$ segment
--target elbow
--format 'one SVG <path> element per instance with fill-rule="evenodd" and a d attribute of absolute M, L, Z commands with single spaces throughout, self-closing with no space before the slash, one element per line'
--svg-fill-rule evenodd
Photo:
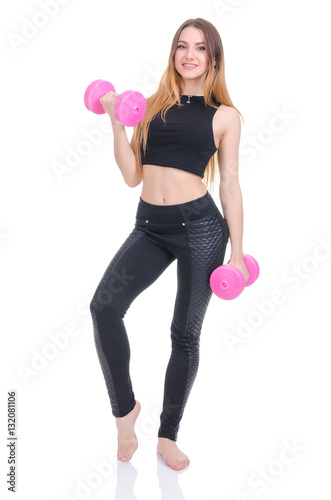
<path fill-rule="evenodd" d="M 130 180 L 126 180 L 125 178 L 125 182 L 127 186 L 131 188 L 135 187 L 134 183 Z"/>
<path fill-rule="evenodd" d="M 143 178 L 142 171 L 140 171 L 137 167 L 135 173 L 135 174 L 127 183 L 129 187 L 133 188 L 137 186 L 142 182 Z"/>
<path fill-rule="evenodd" d="M 139 184 L 135 184 L 126 182 L 127 186 L 130 186 L 128 187 L 133 188 L 137 186 Z"/>
<path fill-rule="evenodd" d="M 123 175 L 126 185 L 130 187 L 131 188 L 133 188 L 137 186 L 142 182 L 143 178 L 142 172 L 139 171 L 137 167 L 136 168 L 131 170 L 132 171 L 125 173 L 128 175 Z"/>
<path fill-rule="evenodd" d="M 131 188 L 133 188 L 137 186 L 141 183 L 142 179 L 127 179 L 129 180 L 125 180 L 126 184 Z"/>

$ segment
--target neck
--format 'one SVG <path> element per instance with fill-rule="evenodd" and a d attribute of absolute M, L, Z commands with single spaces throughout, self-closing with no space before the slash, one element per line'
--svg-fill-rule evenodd
<path fill-rule="evenodd" d="M 188 95 L 192 96 L 199 95 L 204 95 L 204 91 L 198 91 L 200 90 L 194 91 L 192 88 L 191 91 L 187 90 L 184 90 L 182 95 Z"/>

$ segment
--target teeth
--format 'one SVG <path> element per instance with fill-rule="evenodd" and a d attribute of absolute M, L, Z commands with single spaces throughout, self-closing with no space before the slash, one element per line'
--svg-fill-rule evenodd
<path fill-rule="evenodd" d="M 194 67 L 197 65 L 191 64 L 183 64 L 186 66 L 190 67 Z"/>

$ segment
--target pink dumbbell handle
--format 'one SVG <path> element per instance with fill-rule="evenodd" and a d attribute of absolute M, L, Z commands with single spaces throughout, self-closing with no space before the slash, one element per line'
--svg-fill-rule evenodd
<path fill-rule="evenodd" d="M 247 254 L 244 254 L 243 259 L 246 267 L 249 274 L 249 278 L 245 281 L 244 282 L 244 286 L 246 287 L 252 285 L 257 279 L 259 275 L 259 266 L 255 258 Z M 238 272 L 239 272 L 242 276 L 244 280 L 244 277 L 241 271 L 237 268 L 236 268 Z M 236 267 L 231 265 L 228 267 Z"/>
<path fill-rule="evenodd" d="M 225 300 L 230 300 L 239 296 L 245 287 L 250 285 L 255 282 L 259 274 L 259 267 L 257 261 L 252 257 L 248 255 L 244 255 L 244 262 L 249 274 L 248 280 L 246 281 L 241 270 L 235 266 L 228 264 L 220 266 L 213 271 L 210 276 L 210 285 L 214 293 L 219 297 Z"/>

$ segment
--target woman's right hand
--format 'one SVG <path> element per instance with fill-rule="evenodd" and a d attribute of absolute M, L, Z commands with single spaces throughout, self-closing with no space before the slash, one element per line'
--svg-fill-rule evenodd
<path fill-rule="evenodd" d="M 100 97 L 100 102 L 104 109 L 106 113 L 108 113 L 111 119 L 112 123 L 118 123 L 116 120 L 114 113 L 114 106 L 116 102 L 118 95 L 116 92 L 110 91 L 101 98 Z"/>

